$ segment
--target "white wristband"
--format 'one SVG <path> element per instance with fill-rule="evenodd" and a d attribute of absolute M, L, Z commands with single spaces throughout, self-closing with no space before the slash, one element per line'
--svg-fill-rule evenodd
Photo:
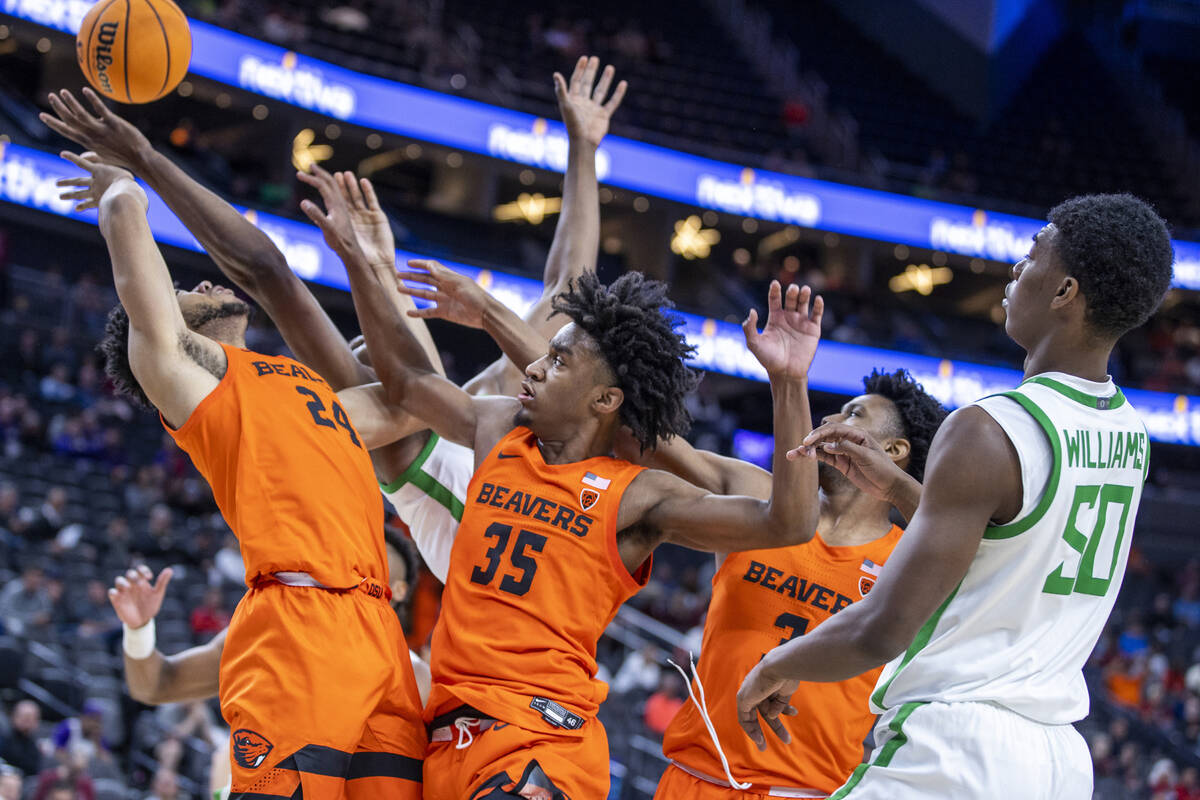
<path fill-rule="evenodd" d="M 156 649 L 156 636 L 155 621 L 153 617 L 148 623 L 136 629 L 123 624 L 123 648 L 126 655 L 130 658 L 136 660 L 143 660 L 149 658 Z"/>

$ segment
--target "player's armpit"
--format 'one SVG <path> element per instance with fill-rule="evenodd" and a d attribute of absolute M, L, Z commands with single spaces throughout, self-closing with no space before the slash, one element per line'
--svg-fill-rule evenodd
<path fill-rule="evenodd" d="M 227 359 L 219 344 L 206 337 L 184 330 L 176 336 L 174 344 L 160 337 L 145 336 L 136 326 L 131 325 L 129 340 L 130 368 L 146 396 L 172 427 L 177 429 L 183 425 L 203 400 L 218 386 L 227 366 Z"/>
<path fill-rule="evenodd" d="M 369 451 L 391 444 L 407 436 L 428 428 L 428 424 L 409 413 L 404 409 L 388 403 L 386 392 L 381 383 L 376 382 L 337 391 L 338 398 L 359 435 L 365 449 Z"/>

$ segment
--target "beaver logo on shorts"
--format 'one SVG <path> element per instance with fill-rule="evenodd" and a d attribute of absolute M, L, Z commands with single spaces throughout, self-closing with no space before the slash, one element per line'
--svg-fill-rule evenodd
<path fill-rule="evenodd" d="M 248 769 L 254 769 L 260 767 L 274 747 L 265 737 L 248 729 L 239 729 L 233 735 L 233 753 L 235 761 L 239 766 Z"/>

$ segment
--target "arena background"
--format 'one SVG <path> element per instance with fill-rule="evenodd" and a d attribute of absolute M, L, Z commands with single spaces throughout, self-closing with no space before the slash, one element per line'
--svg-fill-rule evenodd
<path fill-rule="evenodd" d="M 1147 417 L 1155 444 L 1125 589 L 1088 669 L 1094 710 L 1080 727 L 1093 747 L 1097 798 L 1200 798 L 1200 450 L 1200 60 L 1200 4 L 1194 0 L 828 0 L 683 0 L 535 3 L 518 0 L 185 0 L 195 43 L 190 75 L 168 98 L 120 111 L 197 178 L 236 204 L 273 237 L 349 336 L 357 333 L 343 269 L 299 211 L 295 169 L 313 162 L 371 177 L 396 227 L 400 255 L 433 256 L 466 270 L 516 308 L 536 297 L 561 193 L 565 146 L 549 76 L 587 52 L 614 64 L 631 89 L 598 156 L 603 220 L 600 271 L 607 278 L 633 268 L 669 282 L 708 375 L 692 403 L 697 445 L 769 463 L 770 396 L 736 326 L 773 278 L 813 284 L 827 299 L 824 339 L 813 377 L 817 414 L 836 408 L 872 366 L 910 368 L 949 406 L 1015 382 L 1022 356 L 999 326 L 1006 274 L 1053 203 L 1080 192 L 1130 191 L 1152 202 L 1173 228 L 1177 281 L 1159 314 L 1121 342 L 1109 370 Z M 94 215 L 74 216 L 53 183 L 73 170 L 55 155 L 66 144 L 36 119 L 49 90 L 82 85 L 72 40 L 89 0 L 0 0 L 0 705 L 0 756 L 24 770 L 24 796 L 44 798 L 59 777 L 76 782 L 76 798 L 202 798 L 219 715 L 212 703 L 148 709 L 122 691 L 119 626 L 103 591 L 132 562 L 177 569 L 158 627 L 160 648 L 171 653 L 206 639 L 223 626 L 242 592 L 240 557 L 206 486 L 153 418 L 112 396 L 93 349 L 115 293 Z M 612 745 L 613 798 L 649 798 L 662 767 L 660 732 L 686 695 L 666 657 L 698 648 L 712 559 L 675 549 L 659 556 L 651 583 L 624 608 L 600 646 L 611 693 L 603 712 Z M 217 271 L 157 200 L 151 223 L 180 282 L 216 277 Z M 433 323 L 451 377 L 466 379 L 498 354 L 487 337 Z M 407 611 L 413 646 L 421 647 L 437 612 L 438 584 L 426 573 Z M 254 350 L 283 351 L 278 334 L 259 318 L 248 340 Z M 0 767 L 0 799 L 21 794 L 12 769 Z M 41 719 L 8 719 L 20 699 L 35 700 Z"/>

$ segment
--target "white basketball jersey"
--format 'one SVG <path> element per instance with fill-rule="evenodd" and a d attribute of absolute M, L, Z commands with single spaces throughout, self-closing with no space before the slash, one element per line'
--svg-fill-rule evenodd
<path fill-rule="evenodd" d="M 1012 442 L 1021 461 L 1024 489 L 1023 509 L 1011 523 L 988 527 L 964 579 L 922 628 L 907 651 L 885 667 L 870 701 L 876 712 L 911 701 L 991 702 L 1045 724 L 1066 724 L 1086 717 L 1090 705 L 1082 670 L 1109 617 L 1126 568 L 1132 534 L 1148 466 L 1149 442 L 1144 424 L 1115 384 L 1096 384 L 1057 372 L 1029 378 L 1016 389 L 975 403 L 1000 424 Z"/>

